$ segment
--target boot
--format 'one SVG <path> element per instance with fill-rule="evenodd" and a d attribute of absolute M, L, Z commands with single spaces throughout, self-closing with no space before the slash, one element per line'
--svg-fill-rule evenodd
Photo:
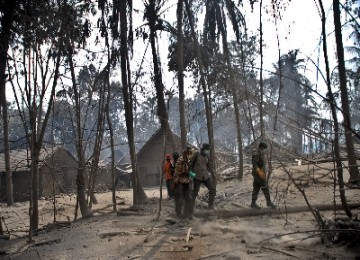
<path fill-rule="evenodd" d="M 268 201 L 267 202 L 267 207 L 274 209 L 276 209 L 276 205 L 270 200 Z"/>
<path fill-rule="evenodd" d="M 257 205 L 255 200 L 252 200 L 251 204 L 251 208 L 257 209 L 261 209 L 262 208 L 258 205 Z"/>

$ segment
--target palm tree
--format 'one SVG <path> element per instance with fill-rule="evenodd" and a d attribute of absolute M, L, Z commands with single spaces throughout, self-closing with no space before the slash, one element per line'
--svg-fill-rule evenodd
<path fill-rule="evenodd" d="M 147 200 L 147 196 L 144 190 L 139 177 L 138 162 L 137 162 L 135 142 L 134 125 L 134 119 L 133 110 L 134 106 L 133 95 L 133 88 L 130 81 L 130 63 L 129 54 L 132 50 L 133 43 L 132 10 L 133 5 L 132 0 L 126 0 L 122 1 L 116 0 L 112 0 L 112 6 L 108 5 L 107 1 L 103 0 L 99 0 L 98 5 L 103 14 L 107 14 L 110 9 L 112 12 L 111 18 L 109 19 L 110 29 L 114 40 L 120 40 L 120 55 L 121 77 L 121 89 L 123 96 L 127 136 L 132 166 L 133 203 L 135 205 L 145 202 Z M 101 33 L 105 36 L 108 34 L 105 21 L 102 19 Z M 116 50 L 112 53 L 108 55 L 111 57 L 112 62 L 116 62 L 118 55 Z"/>
<path fill-rule="evenodd" d="M 184 54 L 183 31 L 183 12 L 184 4 L 183 0 L 178 0 L 177 9 L 177 40 L 178 44 L 177 49 L 177 53 L 178 75 L 179 98 L 180 130 L 181 128 L 181 140 L 182 150 L 184 150 L 186 146 L 187 142 L 186 137 L 186 129 L 185 110 L 185 106 L 184 83 Z"/>
<path fill-rule="evenodd" d="M 232 27 L 238 42 L 240 39 L 240 30 L 241 26 L 245 26 L 245 21 L 241 12 L 232 0 L 211 0 L 206 2 L 206 11 L 204 25 L 204 44 L 210 43 L 210 46 L 214 46 L 211 43 L 218 41 L 218 39 L 216 31 L 219 30 L 222 38 L 223 51 L 227 65 L 230 69 L 230 83 L 233 100 L 236 122 L 237 137 L 239 158 L 238 178 L 242 180 L 243 172 L 243 157 L 242 140 L 240 119 L 239 100 L 234 77 L 231 67 L 231 62 L 227 36 L 227 27 L 225 13 L 225 7 L 227 11 L 228 17 L 232 24 Z"/>
<path fill-rule="evenodd" d="M 159 15 L 161 9 L 165 1 L 161 0 L 150 0 L 148 1 L 144 1 L 145 7 L 144 19 L 148 21 L 147 26 L 148 24 L 150 32 L 149 39 L 150 43 L 152 52 L 152 57 L 154 69 L 154 83 L 156 91 L 157 103 L 158 103 L 157 110 L 157 115 L 158 115 L 161 127 L 165 130 L 166 138 L 173 150 L 177 149 L 168 121 L 168 112 L 167 112 L 164 94 L 164 87 L 157 49 L 156 47 L 157 31 L 166 29 L 165 27 L 168 23 L 160 18 Z"/>
<path fill-rule="evenodd" d="M 296 123 L 300 126 L 308 125 L 307 119 L 313 112 L 306 106 L 307 102 L 306 97 L 309 92 L 301 86 L 305 84 L 309 81 L 298 71 L 304 67 L 304 59 L 297 59 L 299 51 L 297 50 L 291 50 L 286 54 L 281 56 L 278 63 L 274 65 L 275 75 L 269 78 L 266 82 L 269 91 L 276 92 L 276 88 L 278 91 L 276 104 L 279 108 L 279 113 L 286 113 L 286 116 L 290 119 L 292 124 Z M 293 147 L 298 153 L 302 153 L 302 132 L 298 131 L 296 127 L 289 130 L 291 137 L 290 139 Z"/>
<path fill-rule="evenodd" d="M 193 39 L 195 47 L 195 51 L 199 69 L 200 76 L 200 80 L 202 88 L 204 98 L 206 118 L 207 123 L 208 137 L 211 151 L 210 156 L 210 164 L 212 179 L 214 180 L 214 184 L 216 187 L 216 174 L 215 169 L 213 164 L 215 161 L 215 154 L 214 145 L 212 116 L 211 107 L 211 93 L 209 88 L 206 82 L 204 71 L 204 66 L 201 52 L 200 47 L 195 30 L 195 27 L 193 18 L 193 14 L 190 6 L 188 0 L 184 0 L 186 10 L 188 17 L 191 30 L 191 35 Z"/>

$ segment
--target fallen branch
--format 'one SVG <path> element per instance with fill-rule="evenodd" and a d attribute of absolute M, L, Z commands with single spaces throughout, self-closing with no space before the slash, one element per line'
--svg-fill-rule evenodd
<path fill-rule="evenodd" d="M 161 243 L 163 244 L 148 245 L 139 245 L 135 247 L 163 247 L 171 245 L 172 244 L 166 243 Z"/>
<path fill-rule="evenodd" d="M 48 245 L 46 244 L 50 245 L 54 243 L 60 243 L 61 241 L 61 239 L 59 238 L 56 239 L 48 240 L 37 242 L 33 245 L 36 246 L 37 246 Z"/>
<path fill-rule="evenodd" d="M 142 213 L 141 213 L 134 211 L 128 211 L 121 210 L 117 211 L 117 216 L 144 216 L 148 214 Z"/>
<path fill-rule="evenodd" d="M 329 256 L 329 259 L 339 259 L 344 258 L 344 256 L 342 252 L 331 252 L 331 257 L 328 248 L 324 249 L 326 250 L 320 250 L 314 249 L 307 247 L 301 247 L 297 245 L 292 248 L 299 250 L 306 251 L 313 253 L 315 253 L 319 255 L 324 256 L 326 255 Z"/>
<path fill-rule="evenodd" d="M 113 204 L 108 204 L 107 206 L 97 209 L 91 211 L 94 213 L 96 213 L 109 208 L 114 206 Z M 123 203 L 121 202 L 117 203 L 115 205 L 123 205 Z"/>
<path fill-rule="evenodd" d="M 172 249 L 164 250 L 160 250 L 160 252 L 185 252 L 190 251 L 194 248 L 193 247 L 192 245 L 185 245 L 181 248 Z"/>
<path fill-rule="evenodd" d="M 116 236 L 127 236 L 130 234 L 127 232 L 120 231 L 118 232 L 111 232 L 99 234 L 100 239 L 101 238 L 104 238 Z"/>
<path fill-rule="evenodd" d="M 217 216 L 218 218 L 245 217 L 258 216 L 270 214 L 277 214 L 277 215 L 285 213 L 285 208 L 272 209 L 270 208 L 255 209 L 249 208 L 241 208 L 243 209 L 225 210 L 203 211 L 199 211 L 194 214 L 196 217 L 200 217 L 207 218 L 211 216 Z M 322 204 L 320 205 L 315 205 L 311 207 L 315 208 L 320 211 L 339 210 L 343 209 L 342 205 L 338 205 L 334 206 L 333 204 Z M 297 207 L 287 207 L 286 212 L 287 214 L 303 212 L 309 212 L 308 206 L 299 206 Z M 360 207 L 360 203 L 351 203 L 347 206 L 352 209 Z"/>
<path fill-rule="evenodd" d="M 212 257 L 219 256 L 220 256 L 226 253 L 233 251 L 240 250 L 244 250 L 241 248 L 231 248 L 233 249 L 229 249 L 221 252 L 212 253 L 205 255 L 202 256 L 198 258 L 195 259 L 200 260 Z"/>
<path fill-rule="evenodd" d="M 262 246 L 262 248 L 268 250 L 277 252 L 293 257 L 299 259 L 304 259 L 302 258 L 301 257 L 294 254 L 292 254 L 283 250 L 278 249 L 274 248 L 266 247 L 267 246 Z"/>
<path fill-rule="evenodd" d="M 147 243 L 149 240 L 150 236 L 154 233 L 154 228 L 155 230 L 156 226 L 155 224 L 150 231 L 149 233 L 144 240 L 144 243 Z"/>
<path fill-rule="evenodd" d="M 288 176 L 289 178 L 298 190 L 303 196 L 306 203 L 310 211 L 313 215 L 315 219 L 321 228 L 323 228 L 325 223 L 322 218 L 317 208 L 314 208 L 309 202 L 304 190 L 300 185 L 296 183 L 294 179 L 289 172 L 282 163 L 283 162 L 279 161 L 284 170 Z"/>
<path fill-rule="evenodd" d="M 277 235 L 261 240 L 260 243 L 263 243 L 267 241 L 285 236 L 297 234 L 315 233 L 319 233 L 318 235 L 320 235 L 320 233 L 326 233 L 332 234 L 337 233 L 351 233 L 356 235 L 358 232 L 360 235 L 360 230 L 356 230 L 340 229 L 318 229 L 314 230 L 298 231 L 286 233 Z M 303 238 L 302 240 L 304 240 Z"/>

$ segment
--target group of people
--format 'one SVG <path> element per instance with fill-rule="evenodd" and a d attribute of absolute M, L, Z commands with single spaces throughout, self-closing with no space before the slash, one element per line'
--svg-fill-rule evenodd
<path fill-rule="evenodd" d="M 180 154 L 177 152 L 165 155 L 165 162 L 163 166 L 163 170 L 167 188 L 168 198 L 175 200 L 175 211 L 178 218 L 187 218 L 192 219 L 194 211 L 195 202 L 202 184 L 204 184 L 208 190 L 209 194 L 208 205 L 208 209 L 214 209 L 214 202 L 216 193 L 216 189 L 210 174 L 212 170 L 209 157 L 210 153 L 210 144 L 204 143 L 199 151 L 194 151 L 191 146 L 187 146 L 185 150 Z M 253 186 L 251 207 L 257 209 L 261 208 L 256 203 L 259 191 L 262 190 L 265 196 L 268 207 L 277 208 L 271 200 L 266 178 L 264 152 L 267 147 L 266 142 L 260 142 L 257 148 L 252 152 L 252 164 Z"/>
<path fill-rule="evenodd" d="M 204 143 L 199 151 L 194 151 L 191 146 L 187 146 L 185 150 L 180 155 L 177 151 L 172 154 L 166 154 L 165 161 L 163 169 L 165 177 L 168 194 L 169 199 L 175 198 L 175 211 L 178 218 L 192 218 L 194 210 L 196 197 L 197 197 L 202 183 L 206 186 L 209 191 L 208 209 L 214 209 L 214 203 L 216 192 L 215 187 L 211 178 L 211 168 L 209 160 L 210 148 L 209 144 Z"/>

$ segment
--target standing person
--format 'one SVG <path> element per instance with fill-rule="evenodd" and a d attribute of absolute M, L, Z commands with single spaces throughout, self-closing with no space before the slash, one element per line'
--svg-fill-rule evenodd
<path fill-rule="evenodd" d="M 173 195 L 172 188 L 172 181 L 173 177 L 171 171 L 171 154 L 166 154 L 165 157 L 165 161 L 163 167 L 163 173 L 166 181 L 166 185 L 167 189 L 168 199 L 172 199 Z"/>
<path fill-rule="evenodd" d="M 171 175 L 174 176 L 174 174 L 176 163 L 180 155 L 179 154 L 176 150 L 175 152 L 173 152 L 172 156 L 173 160 L 171 162 Z"/>
<path fill-rule="evenodd" d="M 170 171 L 172 179 L 173 180 L 174 179 L 174 175 L 176 163 L 180 155 L 179 154 L 176 150 L 174 153 L 173 151 L 171 164 L 170 169 Z M 170 189 L 173 196 L 174 198 L 175 194 L 175 190 L 174 185 L 172 180 L 170 188 Z"/>
<path fill-rule="evenodd" d="M 270 197 L 270 193 L 267 181 L 266 179 L 265 168 L 264 152 L 267 148 L 267 143 L 263 141 L 261 141 L 258 146 L 258 149 L 253 150 L 252 155 L 252 174 L 254 179 L 253 182 L 252 200 L 251 205 L 252 208 L 260 209 L 261 207 L 256 204 L 256 202 L 260 189 L 262 190 L 266 199 L 267 206 L 272 208 L 276 208 L 276 205 L 271 201 Z"/>
<path fill-rule="evenodd" d="M 204 143 L 201 148 L 200 151 L 195 153 L 192 158 L 191 169 L 195 174 L 194 181 L 194 187 L 192 197 L 192 206 L 194 209 L 195 201 L 202 183 L 208 188 L 209 194 L 208 209 L 214 209 L 214 201 L 216 193 L 216 189 L 212 181 L 210 173 L 211 172 L 209 159 L 210 151 L 210 144 Z"/>
<path fill-rule="evenodd" d="M 174 176 L 173 181 L 175 192 L 174 196 L 175 200 L 175 209 L 177 217 L 182 218 L 187 218 L 192 219 L 191 195 L 190 180 L 189 174 L 190 168 L 190 160 L 192 153 L 192 148 L 188 145 L 180 157 L 177 159 L 174 172 Z"/>

